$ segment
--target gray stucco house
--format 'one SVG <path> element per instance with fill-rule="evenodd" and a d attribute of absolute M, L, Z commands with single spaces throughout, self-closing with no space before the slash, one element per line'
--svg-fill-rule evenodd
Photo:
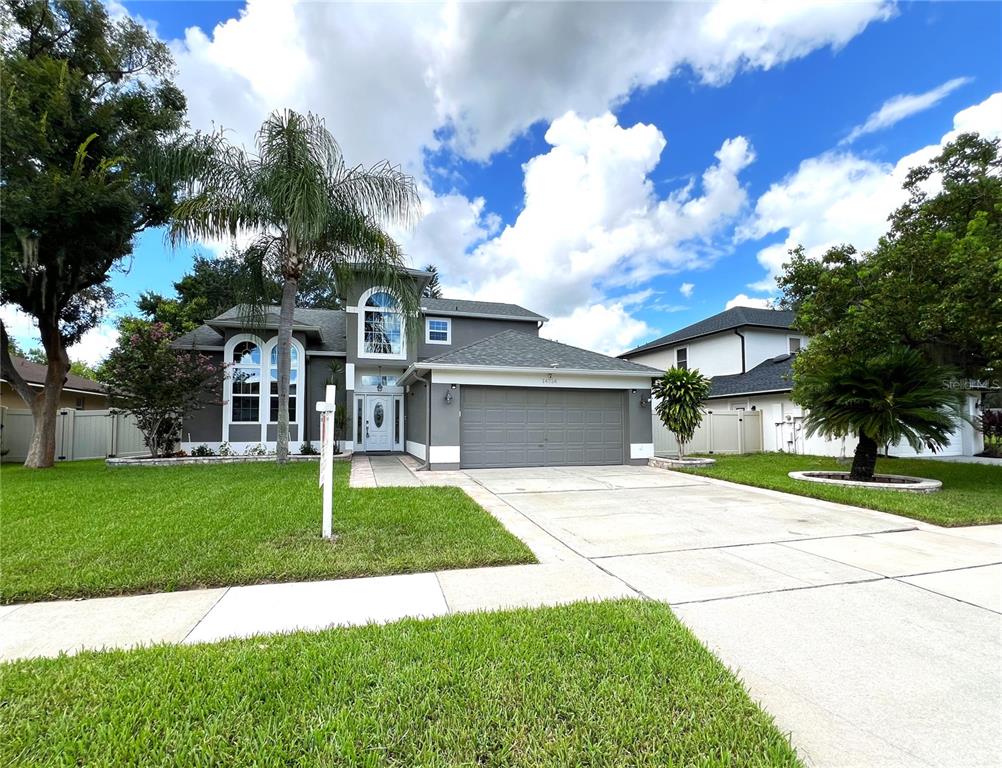
<path fill-rule="evenodd" d="M 653 455 L 650 386 L 658 370 L 538 337 L 547 318 L 514 304 L 451 299 L 421 299 L 420 329 L 407 329 L 396 298 L 383 286 L 359 285 L 347 292 L 345 310 L 297 309 L 294 316 L 290 429 L 293 448 L 305 441 L 319 445 L 319 417 L 314 404 L 323 399 L 326 383 L 336 384 L 338 403 L 347 406 L 346 448 L 363 453 L 407 452 L 425 462 L 430 469 L 643 463 Z M 196 348 L 230 365 L 219 405 L 211 405 L 195 413 L 182 427 L 182 449 L 228 442 L 238 453 L 260 444 L 273 449 L 276 437 L 278 308 L 270 307 L 249 328 L 245 312 L 236 306 L 174 342 L 178 348 Z M 429 272 L 407 270 L 419 290 L 431 278 Z"/>

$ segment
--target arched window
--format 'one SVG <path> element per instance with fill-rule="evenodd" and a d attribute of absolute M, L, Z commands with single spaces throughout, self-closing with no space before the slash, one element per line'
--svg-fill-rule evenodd
<path fill-rule="evenodd" d="M 297 422 L 297 406 L 298 384 L 300 379 L 299 356 L 297 345 L 293 343 L 290 347 L 290 371 L 289 410 L 290 422 Z M 278 422 L 279 395 L 278 382 L 278 347 L 277 342 L 271 352 L 269 381 L 270 381 L 270 409 L 269 422 Z"/>
<path fill-rule="evenodd" d="M 241 341 L 233 348 L 233 358 L 231 398 L 231 422 L 258 422 L 260 415 L 260 400 L 262 376 L 261 366 L 262 362 L 261 348 L 258 344 L 248 341 Z"/>
<path fill-rule="evenodd" d="M 388 292 L 377 290 L 370 294 L 364 303 L 363 312 L 363 347 L 362 354 L 373 356 L 389 356 L 398 357 L 403 355 L 403 321 L 398 300 Z"/>

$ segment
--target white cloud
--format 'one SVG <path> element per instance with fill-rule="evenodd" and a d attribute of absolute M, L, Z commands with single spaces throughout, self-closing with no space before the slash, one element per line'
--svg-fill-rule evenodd
<path fill-rule="evenodd" d="M 110 324 L 104 323 L 85 333 L 79 342 L 68 348 L 68 356 L 73 361 L 83 361 L 93 366 L 102 361 L 117 343 L 118 331 Z M 9 335 L 25 350 L 42 347 L 36 321 L 30 316 L 12 305 L 3 305 L 0 309 L 0 316 Z"/>
<path fill-rule="evenodd" d="M 862 158 L 849 152 L 831 152 L 803 161 L 795 172 L 771 186 L 756 202 L 754 214 L 738 231 L 738 240 L 760 239 L 776 233 L 786 232 L 785 240 L 768 244 L 758 252 L 757 259 L 767 271 L 767 277 L 749 287 L 763 291 L 776 291 L 775 278 L 781 271 L 789 250 L 799 244 L 804 246 L 809 256 L 819 256 L 831 246 L 848 243 L 862 250 L 871 249 L 888 229 L 887 217 L 908 197 L 901 187 L 909 170 L 932 159 L 944 145 L 962 132 L 973 131 L 988 137 L 1002 136 L 1002 93 L 996 93 L 984 101 L 960 112 L 954 117 L 954 128 L 937 144 L 926 146 L 892 163 L 882 163 Z"/>
<path fill-rule="evenodd" d="M 743 293 L 741 293 L 726 302 L 725 309 L 730 309 L 737 306 L 746 307 L 769 309 L 773 306 L 772 302 L 769 298 L 755 297 L 750 297 Z"/>
<path fill-rule="evenodd" d="M 748 200 L 738 174 L 754 160 L 754 152 L 742 136 L 724 141 L 697 186 L 694 182 L 659 199 L 649 176 L 659 161 L 667 140 L 653 125 L 620 126 L 611 114 L 588 120 L 570 112 L 552 123 L 545 135 L 551 149 L 525 163 L 524 206 L 516 221 L 467 252 L 459 235 L 434 263 L 440 265 L 449 295 L 517 302 L 554 318 L 542 333 L 561 335 L 562 340 L 591 348 L 600 342 L 611 349 L 624 335 L 638 338 L 646 332 L 642 324 L 624 322 L 650 277 L 708 264 L 724 249 L 715 241 L 743 210 Z M 482 207 L 463 203 L 459 198 L 460 231 L 479 239 L 488 231 Z M 615 336 L 597 336 L 588 320 L 614 321 L 595 306 L 617 307 L 621 327 Z M 405 240 L 408 253 L 428 251 Z M 633 290 L 628 296 L 609 300 L 625 288 Z M 562 322 L 575 317 L 582 322 Z"/>
<path fill-rule="evenodd" d="M 888 128 L 908 117 L 931 108 L 955 90 L 971 82 L 969 76 L 952 79 L 928 91 L 918 94 L 899 94 L 884 102 L 880 109 L 869 115 L 865 122 L 854 127 L 841 143 L 848 144 L 864 135 Z"/>
<path fill-rule="evenodd" d="M 689 282 L 684 282 L 679 286 L 679 291 L 683 296 L 687 298 L 691 297 L 694 289 L 694 284 Z"/>
<path fill-rule="evenodd" d="M 634 346 L 635 340 L 653 335 L 653 329 L 644 322 L 631 316 L 622 303 L 614 303 L 609 305 L 597 304 L 577 308 L 568 316 L 554 319 L 543 327 L 541 335 L 561 342 L 611 355 L 616 355 Z"/>

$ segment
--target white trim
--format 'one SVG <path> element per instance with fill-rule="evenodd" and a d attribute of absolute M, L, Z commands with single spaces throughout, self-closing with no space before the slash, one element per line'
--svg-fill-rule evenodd
<path fill-rule="evenodd" d="M 346 306 L 344 312 L 351 314 L 358 314 L 360 309 L 356 306 Z"/>
<path fill-rule="evenodd" d="M 365 344 L 364 337 L 366 308 L 365 303 L 368 298 L 376 293 L 386 293 L 396 298 L 395 294 L 387 288 L 382 286 L 372 286 L 359 297 L 358 304 L 355 308 L 358 315 L 357 330 L 357 358 L 366 359 L 407 360 L 407 337 L 406 318 L 403 312 L 398 309 L 397 313 L 400 317 L 401 330 L 400 345 L 400 353 L 396 354 L 390 353 L 374 353 L 365 351 Z"/>
<path fill-rule="evenodd" d="M 345 367 L 345 377 L 346 381 L 345 384 L 346 390 L 351 391 L 355 390 L 355 364 L 347 363 Z"/>
<path fill-rule="evenodd" d="M 319 350 L 307 350 L 305 354 L 309 357 L 346 357 L 346 353 L 344 352 L 327 351 Z"/>
<path fill-rule="evenodd" d="M 654 443 L 644 443 L 638 444 L 630 443 L 630 459 L 649 459 L 654 457 Z"/>
<path fill-rule="evenodd" d="M 787 346 L 787 354 L 793 354 L 794 350 L 790 350 L 790 343 L 793 339 L 797 339 L 799 343 L 798 350 L 797 348 L 796 352 L 802 351 L 805 347 L 805 340 L 803 336 L 797 335 L 788 335 L 787 338 L 788 345 Z"/>
<path fill-rule="evenodd" d="M 436 315 L 444 315 L 452 317 L 460 317 L 490 319 L 512 321 L 531 322 L 535 324 L 541 324 L 546 322 L 550 319 L 543 316 L 538 316 L 530 317 L 522 315 L 512 315 L 481 312 L 470 312 L 438 308 L 434 308 L 422 306 L 420 311 L 425 314 Z"/>
<path fill-rule="evenodd" d="M 451 319 L 452 318 L 429 316 L 425 318 L 425 343 L 435 345 L 452 345 L 452 336 L 451 332 L 452 328 Z M 429 337 L 432 331 L 429 324 L 433 321 L 438 322 L 444 322 L 446 325 L 446 340 L 434 340 Z"/>
<path fill-rule="evenodd" d="M 430 462 L 433 464 L 460 464 L 460 446 L 436 446 L 432 445 L 430 451 Z"/>
<path fill-rule="evenodd" d="M 298 363 L 296 367 L 298 372 L 295 419 L 290 418 L 290 427 L 294 424 L 299 427 L 297 434 L 301 437 L 304 433 L 303 427 L 304 421 L 303 417 L 304 401 L 306 395 L 305 378 L 305 350 L 301 342 L 292 336 L 291 343 L 297 350 L 297 357 Z M 268 410 L 263 412 L 267 425 L 278 424 L 270 420 L 270 399 L 271 395 L 270 384 L 271 355 L 278 345 L 277 336 L 267 342 L 267 355 L 265 368 L 266 374 L 268 401 L 267 399 Z M 290 373 L 292 369 L 290 364 Z"/>
<path fill-rule="evenodd" d="M 222 442 L 229 442 L 231 424 L 244 425 L 258 424 L 260 428 L 261 443 L 265 442 L 267 435 L 267 422 L 261 420 L 268 415 L 263 409 L 267 406 L 267 402 L 264 398 L 266 392 L 270 394 L 270 389 L 266 367 L 270 360 L 266 356 L 265 342 L 255 334 L 247 333 L 239 333 L 231 337 L 226 343 L 224 349 L 224 364 L 230 366 L 233 362 L 233 353 L 236 346 L 245 341 L 254 343 L 258 346 L 261 358 L 260 367 L 259 403 L 259 418 L 257 422 L 232 422 L 232 377 L 228 372 L 223 381 L 223 387 Z M 242 443 L 242 445 L 252 445 L 256 443 Z"/>
<path fill-rule="evenodd" d="M 423 461 L 425 459 L 426 447 L 424 444 L 408 440 L 405 444 L 405 449 L 407 453 Z"/>
<path fill-rule="evenodd" d="M 453 370 L 431 369 L 432 383 L 452 383 L 464 385 L 523 387 L 563 389 L 567 388 L 580 389 L 650 389 L 652 376 L 632 374 L 623 375 L 613 374 L 575 372 L 552 369 L 542 369 L 534 371 L 530 369 L 493 369 Z"/>

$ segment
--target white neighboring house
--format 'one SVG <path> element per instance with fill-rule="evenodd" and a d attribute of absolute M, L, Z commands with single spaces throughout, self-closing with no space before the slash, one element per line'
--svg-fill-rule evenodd
<path fill-rule="evenodd" d="M 829 441 L 817 435 L 807 438 L 803 423 L 804 410 L 790 399 L 792 362 L 797 352 L 809 344 L 809 338 L 793 329 L 794 311 L 741 307 L 734 307 L 619 355 L 623 359 L 664 370 L 674 366 L 697 369 L 712 380 L 711 395 L 707 404 L 709 411 L 757 410 L 762 412 L 762 450 L 832 456 L 851 456 L 855 449 L 855 439 Z M 917 453 L 906 443 L 891 447 L 893 456 L 973 456 L 984 450 L 983 436 L 971 423 L 978 412 L 981 394 L 973 390 L 966 393 L 962 409 L 969 420 L 960 421 L 949 445 L 937 455 L 927 449 Z M 662 428 L 652 408 L 655 429 Z"/>

